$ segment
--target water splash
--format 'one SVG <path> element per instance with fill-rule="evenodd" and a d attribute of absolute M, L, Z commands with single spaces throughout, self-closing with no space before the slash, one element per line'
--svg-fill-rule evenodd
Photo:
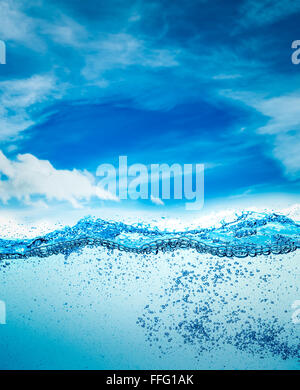
<path fill-rule="evenodd" d="M 73 227 L 66 226 L 62 229 L 31 239 L 0 239 L 0 260 L 11 259 L 23 259 L 31 257 L 46 257 L 61 253 L 67 255 L 84 247 L 91 247 L 100 246 L 121 251 L 144 254 L 156 254 L 161 251 L 168 252 L 180 249 L 193 249 L 200 253 L 206 253 L 220 257 L 237 257 L 241 258 L 251 256 L 289 253 L 294 251 L 300 247 L 300 225 L 286 216 L 273 213 L 244 212 L 233 221 L 227 222 L 221 221 L 220 226 L 216 227 L 179 231 L 160 230 L 148 224 L 127 225 L 123 223 L 88 217 L 82 219 Z"/>

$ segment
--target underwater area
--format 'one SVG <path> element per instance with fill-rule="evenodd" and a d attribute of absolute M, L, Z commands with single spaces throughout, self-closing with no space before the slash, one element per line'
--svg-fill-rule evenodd
<path fill-rule="evenodd" d="M 299 283 L 300 269 L 299 262 L 300 224 L 288 216 L 272 213 L 245 212 L 228 222 L 222 221 L 216 226 L 202 228 L 191 226 L 182 229 L 164 229 L 149 223 L 128 224 L 89 217 L 82 219 L 72 227 L 65 226 L 47 233 L 21 237 L 8 231 L 0 240 L 0 298 L 6 305 L 6 324 L 0 325 L 0 369 L 300 369 L 300 326 L 293 304 L 300 299 Z"/>

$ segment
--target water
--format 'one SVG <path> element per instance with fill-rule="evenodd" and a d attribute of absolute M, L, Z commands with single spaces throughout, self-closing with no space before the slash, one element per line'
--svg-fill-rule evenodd
<path fill-rule="evenodd" d="M 300 299 L 299 282 L 299 239 L 300 225 L 295 221 L 280 214 L 247 212 L 235 217 L 231 222 L 220 221 L 219 225 L 209 228 L 171 229 L 159 229 L 151 223 L 127 224 L 88 217 L 81 220 L 73 227 L 64 227 L 36 237 L 4 238 L 0 240 L 0 297 L 7 305 L 7 325 L 0 325 L 0 368 L 53 369 L 80 368 L 101 369 L 240 369 L 244 368 L 291 369 L 299 368 L 300 352 L 300 325 L 292 321 L 293 310 L 291 304 Z"/>
<path fill-rule="evenodd" d="M 239 257 L 256 256 L 262 254 L 284 254 L 294 251 L 300 247 L 299 235 L 300 225 L 284 215 L 248 212 L 240 215 L 232 222 L 221 222 L 221 227 L 216 227 L 179 231 L 171 231 L 154 229 L 148 224 L 129 225 L 119 222 L 112 222 L 89 217 L 81 219 L 75 226 L 61 229 L 33 239 L 0 240 L 0 260 L 26 258 L 34 256 L 44 257 L 60 253 L 69 254 L 83 247 L 103 246 L 109 249 L 117 249 L 123 251 L 144 254 L 172 251 L 179 248 L 192 248 L 201 253 L 208 253 L 221 257 Z"/>

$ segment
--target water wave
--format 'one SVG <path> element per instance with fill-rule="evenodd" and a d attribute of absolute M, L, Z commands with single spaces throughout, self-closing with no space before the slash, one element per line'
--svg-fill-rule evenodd
<path fill-rule="evenodd" d="M 31 239 L 0 239 L 0 260 L 11 259 L 23 259 L 31 257 L 46 257 L 56 254 L 63 254 L 67 255 L 86 246 L 92 247 L 99 246 L 114 250 L 144 254 L 156 254 L 160 251 L 165 252 L 184 249 L 193 249 L 200 253 L 208 253 L 214 256 L 223 257 L 237 257 L 241 258 L 251 256 L 288 253 L 297 250 L 300 246 L 300 224 L 284 215 L 268 213 L 244 212 L 231 222 L 221 222 L 218 227 L 203 228 L 181 231 L 174 231 L 160 230 L 148 224 L 131 225 L 118 222 L 88 217 L 82 219 L 73 227 L 66 226 L 62 229 Z"/>

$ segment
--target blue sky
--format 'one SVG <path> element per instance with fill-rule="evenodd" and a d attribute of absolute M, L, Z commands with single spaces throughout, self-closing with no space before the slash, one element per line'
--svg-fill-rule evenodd
<path fill-rule="evenodd" d="M 205 163 L 205 200 L 210 201 L 236 197 L 278 194 L 293 195 L 299 193 L 300 163 L 300 67 L 291 63 L 291 43 L 299 37 L 300 2 L 289 0 L 261 0 L 223 1 L 219 0 L 155 1 L 78 1 L 34 1 L 2 0 L 0 6 L 0 37 L 7 45 L 7 65 L 0 65 L 0 201 L 2 208 L 62 204 L 78 207 L 86 204 L 102 207 L 113 202 L 97 192 L 95 174 L 97 166 L 102 163 L 117 164 L 118 155 L 127 155 L 130 163 L 201 163 Z M 37 174 L 45 176 L 40 182 Z M 50 173 L 53 181 L 48 180 Z"/>

